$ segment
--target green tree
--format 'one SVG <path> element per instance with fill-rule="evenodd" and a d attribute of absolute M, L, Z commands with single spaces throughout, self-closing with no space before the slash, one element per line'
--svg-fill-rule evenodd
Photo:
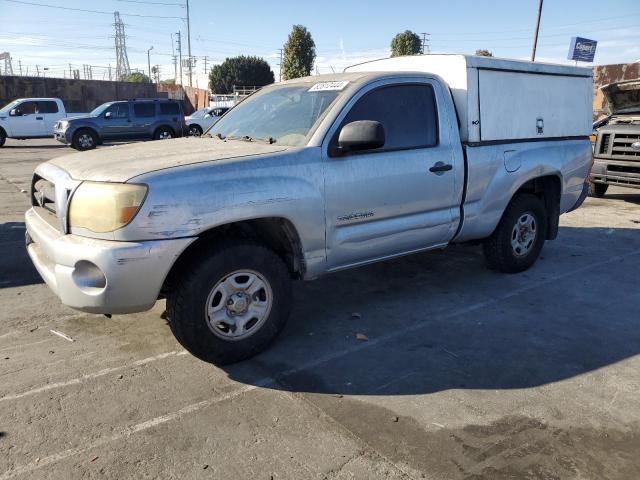
<path fill-rule="evenodd" d="M 233 86 L 254 86 L 261 87 L 273 83 L 275 80 L 274 74 L 269 65 L 264 59 L 253 56 L 237 56 L 239 57 L 227 58 L 221 65 L 215 65 L 211 70 L 209 76 L 209 87 L 212 92 L 218 94 L 226 94 L 233 93 Z"/>
<path fill-rule="evenodd" d="M 282 68 L 282 76 L 283 80 L 293 79 L 310 75 L 316 58 L 316 53 L 315 44 L 309 31 L 303 25 L 294 25 L 287 41 L 284 46 L 284 56 Z"/>
<path fill-rule="evenodd" d="M 125 81 L 129 82 L 140 83 L 150 83 L 150 80 L 148 76 L 141 72 L 133 72 L 127 77 L 126 77 Z"/>
<path fill-rule="evenodd" d="M 488 50 L 484 49 L 478 49 L 480 50 L 476 50 L 475 55 L 478 56 L 493 57 L 493 53 Z"/>
<path fill-rule="evenodd" d="M 409 55 L 415 55 L 421 52 L 422 43 L 420 37 L 415 33 L 407 29 L 405 32 L 399 33 L 391 40 L 391 56 L 393 57 Z"/>

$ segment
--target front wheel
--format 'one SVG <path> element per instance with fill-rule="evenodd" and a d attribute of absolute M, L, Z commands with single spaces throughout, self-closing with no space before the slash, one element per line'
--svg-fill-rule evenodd
<path fill-rule="evenodd" d="M 96 148 L 98 141 L 96 134 L 92 131 L 87 129 L 83 129 L 75 133 L 72 140 L 72 147 L 77 150 L 84 151 Z"/>
<path fill-rule="evenodd" d="M 589 182 L 588 192 L 588 196 L 597 198 L 601 198 L 605 195 L 609 185 L 608 184 Z"/>
<path fill-rule="evenodd" d="M 5 132 L 1 129 L 0 130 L 0 147 L 4 146 L 6 140 L 6 136 Z"/>
<path fill-rule="evenodd" d="M 229 242 L 216 246 L 212 254 L 198 257 L 183 269 L 167 298 L 167 311 L 171 329 L 179 343 L 195 356 L 205 361 L 217 364 L 233 363 L 253 356 L 265 349 L 276 337 L 285 325 L 290 312 L 291 302 L 291 279 L 284 262 L 275 252 L 257 243 L 241 241 Z"/>
<path fill-rule="evenodd" d="M 515 195 L 507 207 L 500 222 L 492 235 L 483 242 L 483 251 L 489 268 L 498 270 L 507 273 L 517 273 L 525 270 L 532 266 L 537 259 L 544 244 L 546 236 L 546 213 L 542 199 L 532 194 L 523 193 Z"/>

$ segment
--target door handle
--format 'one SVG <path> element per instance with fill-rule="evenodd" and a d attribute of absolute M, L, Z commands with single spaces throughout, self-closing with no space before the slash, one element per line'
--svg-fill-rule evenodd
<path fill-rule="evenodd" d="M 444 162 L 438 161 L 429 169 L 430 172 L 438 174 L 442 174 L 447 171 L 453 170 L 453 166 L 450 164 L 445 164 Z"/>
<path fill-rule="evenodd" d="M 42 120 L 45 118 L 41 117 L 36 117 L 36 120 Z"/>

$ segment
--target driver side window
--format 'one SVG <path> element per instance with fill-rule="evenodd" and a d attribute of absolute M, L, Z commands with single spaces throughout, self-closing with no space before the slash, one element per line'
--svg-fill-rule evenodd
<path fill-rule="evenodd" d="M 23 102 L 15 108 L 17 114 L 21 116 L 30 115 L 31 115 L 35 114 L 37 110 L 37 106 L 36 102 Z"/>
<path fill-rule="evenodd" d="M 432 86 L 428 84 L 404 84 L 380 87 L 367 93 L 357 101 L 342 122 L 342 126 L 355 121 L 364 120 L 370 120 L 380 122 L 384 129 L 386 139 L 384 147 L 378 151 L 385 151 L 432 147 L 438 145 L 438 125 L 437 112 L 434 91 Z M 335 140 L 337 142 L 337 134 Z"/>
<path fill-rule="evenodd" d="M 129 108 L 127 103 L 119 103 L 111 106 L 107 111 L 111 113 L 111 118 L 128 118 Z"/>

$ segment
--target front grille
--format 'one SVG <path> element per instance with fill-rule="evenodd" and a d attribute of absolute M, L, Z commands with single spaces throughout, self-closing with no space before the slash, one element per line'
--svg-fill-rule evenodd
<path fill-rule="evenodd" d="M 50 181 L 43 178 L 36 174 L 33 178 L 32 189 L 32 205 L 41 207 L 53 214 L 57 216 L 58 210 L 56 203 L 56 196 L 55 185 Z"/>
<path fill-rule="evenodd" d="M 617 133 L 613 135 L 613 143 L 611 149 L 611 155 L 618 157 L 627 157 L 630 159 L 640 159 L 640 151 L 632 148 L 632 144 L 640 141 L 640 134 L 629 134 Z"/>
<path fill-rule="evenodd" d="M 608 154 L 610 144 L 611 134 L 603 134 L 601 140 L 600 148 L 600 152 L 598 153 L 604 154 Z"/>

